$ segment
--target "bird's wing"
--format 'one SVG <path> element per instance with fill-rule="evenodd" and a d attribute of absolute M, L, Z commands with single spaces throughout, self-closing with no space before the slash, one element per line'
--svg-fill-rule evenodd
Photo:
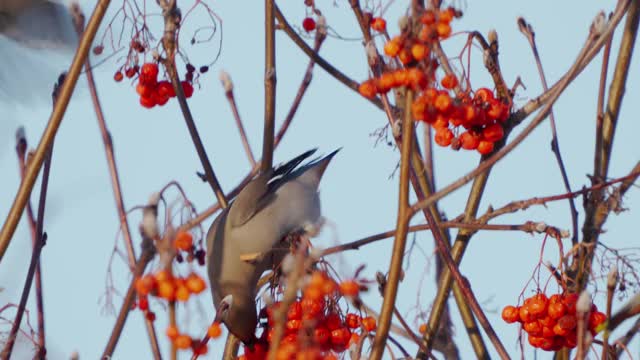
<path fill-rule="evenodd" d="M 62 4 L 46 1 L 35 1 L 32 5 L 17 14 L 10 14 L 13 16 L 5 16 L 2 22 L 2 34 L 28 47 L 35 48 L 67 48 L 74 49 L 77 43 L 77 35 L 74 29 L 71 15 L 68 8 Z"/>
<path fill-rule="evenodd" d="M 312 149 L 281 165 L 269 171 L 260 174 L 248 184 L 245 187 L 236 198 L 231 206 L 229 214 L 229 219 L 231 226 L 236 227 L 242 226 L 252 218 L 257 213 L 264 208 L 275 199 L 277 189 L 284 183 L 290 179 L 290 175 L 299 164 L 314 153 L 317 149 Z"/>

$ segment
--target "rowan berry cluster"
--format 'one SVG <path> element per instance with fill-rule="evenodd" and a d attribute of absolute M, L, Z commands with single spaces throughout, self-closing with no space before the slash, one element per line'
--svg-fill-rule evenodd
<path fill-rule="evenodd" d="M 368 336 L 377 326 L 375 318 L 368 316 L 363 317 L 353 312 L 344 313 L 338 306 L 338 302 L 341 297 L 356 297 L 364 287 L 354 280 L 349 280 L 339 283 L 330 278 L 325 272 L 315 271 L 310 276 L 307 284 L 303 289 L 299 298 L 290 305 L 286 313 L 285 332 L 276 354 L 276 359 L 295 359 L 328 360 L 335 359 L 353 344 L 358 344 L 362 337 Z M 283 306 L 283 302 L 275 302 L 261 310 L 260 316 L 264 329 L 257 343 L 251 348 L 246 347 L 239 360 L 265 360 L 274 336 L 274 328 L 276 323 L 275 312 Z"/>
<path fill-rule="evenodd" d="M 573 349 L 577 344 L 576 331 L 577 324 L 576 303 L 578 299 L 578 295 L 574 293 L 560 294 L 555 294 L 548 298 L 544 293 L 539 293 L 526 299 L 522 306 L 506 306 L 502 311 L 502 319 L 508 323 L 521 323 L 523 329 L 528 335 L 528 341 L 531 346 L 547 351 L 557 351 L 564 347 Z M 597 332 L 597 328 L 606 320 L 606 315 L 598 310 L 596 306 L 592 305 L 586 321 L 587 328 L 594 337 Z"/>
<path fill-rule="evenodd" d="M 504 135 L 504 124 L 509 115 L 510 105 L 495 97 L 492 90 L 485 88 L 479 88 L 473 92 L 460 90 L 459 79 L 453 74 L 447 74 L 442 77 L 440 83 L 436 82 L 436 71 L 440 65 L 431 53 L 432 45 L 437 41 L 447 38 L 451 33 L 450 21 L 462 14 L 451 7 L 444 10 L 424 10 L 420 17 L 420 32 L 416 35 L 407 29 L 400 35 L 393 38 L 384 44 L 384 53 L 391 58 L 396 58 L 405 67 L 383 72 L 380 76 L 364 81 L 359 88 L 360 94 L 368 98 L 373 98 L 379 94 L 384 94 L 395 88 L 406 87 L 413 89 L 416 94 L 410 110 L 415 119 L 431 125 L 435 130 L 435 141 L 438 145 L 455 149 L 475 150 L 484 155 L 491 153 L 494 148 L 494 143 L 502 139 Z M 376 17 L 370 24 L 373 28 Z"/>
<path fill-rule="evenodd" d="M 205 262 L 205 257 L 206 253 L 203 248 L 199 248 L 194 244 L 193 237 L 191 233 L 186 231 L 177 231 L 173 244 L 173 245 L 178 252 L 176 255 L 176 261 L 181 264 L 184 260 L 183 252 L 186 253 L 186 258 L 188 262 L 192 262 L 195 258 L 200 266 L 204 266 Z"/>

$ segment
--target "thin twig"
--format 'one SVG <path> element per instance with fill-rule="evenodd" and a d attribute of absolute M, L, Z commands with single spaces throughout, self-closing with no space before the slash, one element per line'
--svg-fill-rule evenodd
<path fill-rule="evenodd" d="M 26 306 L 36 269 L 39 262 L 42 249 L 46 243 L 47 237 L 43 230 L 44 224 L 44 215 L 49 178 L 53 146 L 52 142 L 49 148 L 45 155 L 41 186 L 40 197 L 38 203 L 36 230 L 36 242 L 33 248 L 32 254 L 20 301 L 15 318 L 4 348 L 0 356 L 3 359 L 10 359 Z M 38 353 L 44 357 L 43 348 L 41 348 Z"/>
<path fill-rule="evenodd" d="M 264 125 L 262 154 L 261 171 L 266 172 L 272 168 L 273 164 L 274 138 L 276 99 L 276 85 L 277 79 L 276 75 L 275 26 L 275 0 L 265 0 L 265 86 Z"/>
<path fill-rule="evenodd" d="M 225 89 L 225 95 L 228 101 L 240 135 L 244 150 L 250 163 L 252 167 L 256 167 L 256 162 L 250 145 L 248 139 L 244 126 L 239 113 L 234 94 L 230 79 L 224 79 L 223 82 Z M 228 77 L 228 73 L 222 76 Z M 229 85 L 225 84 L 228 80 Z"/>
<path fill-rule="evenodd" d="M 561 153 L 559 141 L 558 139 L 555 118 L 553 110 L 551 108 L 549 116 L 549 120 L 552 134 L 551 149 L 555 156 L 561 175 L 566 192 L 572 192 L 567 173 Z M 525 36 L 529 42 L 539 73 L 544 91 L 548 91 L 548 86 L 538 50 L 535 40 L 535 33 L 531 25 L 522 18 L 518 18 L 518 22 L 520 30 Z M 572 224 L 572 244 L 577 244 L 578 240 L 578 212 L 573 198 L 568 198 Z"/>
<path fill-rule="evenodd" d="M 38 328 L 37 340 L 38 346 L 38 352 L 35 357 L 38 359 L 44 359 L 46 353 L 44 315 L 42 284 L 41 262 L 38 262 L 35 271 L 35 291 L 37 312 Z M 19 169 L 21 180 L 24 176 L 26 167 L 26 151 L 28 146 L 26 138 L 24 134 L 24 128 L 20 128 L 16 135 L 17 144 L 16 148 L 19 164 Z M 37 223 L 33 213 L 31 201 L 28 201 L 26 207 L 27 217 L 32 239 L 32 251 L 35 251 L 38 242 Z"/>

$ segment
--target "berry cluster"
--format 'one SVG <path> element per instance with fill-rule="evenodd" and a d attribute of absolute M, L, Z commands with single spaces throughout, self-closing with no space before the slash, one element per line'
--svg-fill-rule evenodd
<path fill-rule="evenodd" d="M 528 335 L 528 341 L 531 346 L 548 351 L 557 351 L 564 347 L 575 348 L 577 343 L 576 334 L 577 321 L 576 310 L 577 294 L 573 293 L 565 294 L 555 294 L 548 298 L 544 293 L 539 293 L 526 299 L 523 305 L 518 307 L 509 305 L 502 310 L 502 317 L 505 322 L 510 323 L 520 322 L 524 330 Z M 606 320 L 606 315 L 598 310 L 596 306 L 592 305 L 586 324 L 588 330 L 595 336 L 598 326 Z"/>
<path fill-rule="evenodd" d="M 192 262 L 195 258 L 200 266 L 204 266 L 205 262 L 205 257 L 206 253 L 201 244 L 197 246 L 194 244 L 193 237 L 191 233 L 186 231 L 177 231 L 173 244 L 174 248 L 179 251 L 176 255 L 176 262 L 181 263 L 185 260 L 182 252 L 186 253 L 186 258 L 188 262 Z"/>
<path fill-rule="evenodd" d="M 145 63 L 141 68 L 139 76 L 139 81 L 136 87 L 136 91 L 140 96 L 140 104 L 146 108 L 151 108 L 157 105 L 161 106 L 167 103 L 169 99 L 176 96 L 175 90 L 170 82 L 165 80 L 158 82 L 157 78 L 158 74 L 158 65 L 154 63 Z M 182 81 L 181 83 L 184 93 L 187 98 L 191 97 L 193 93 L 193 87 L 191 83 L 187 81 Z"/>
<path fill-rule="evenodd" d="M 299 359 L 330 360 L 335 359 L 350 346 L 360 342 L 361 337 L 366 336 L 377 327 L 375 318 L 368 316 L 364 317 L 352 312 L 343 314 L 337 304 L 341 296 L 356 297 L 361 290 L 366 289 L 355 280 L 348 280 L 338 284 L 324 272 L 316 271 L 310 275 L 307 284 L 302 291 L 302 296 L 292 303 L 286 313 L 285 333 L 279 345 L 276 355 L 276 359 Z M 257 343 L 251 348 L 246 347 L 238 360 L 262 360 L 266 358 L 273 336 L 275 323 L 274 312 L 284 305 L 280 302 L 275 302 L 261 310 L 260 317 L 263 323 L 264 329 Z"/>
<path fill-rule="evenodd" d="M 504 124 L 510 114 L 510 106 L 494 96 L 492 89 L 480 88 L 473 92 L 460 90 L 458 78 L 452 74 L 445 74 L 438 85 L 435 74 L 439 64 L 430 52 L 434 42 L 447 38 L 451 32 L 450 21 L 462 15 L 453 8 L 438 11 L 424 10 L 420 17 L 421 27 L 417 36 L 410 31 L 405 31 L 384 44 L 384 52 L 387 56 L 398 59 L 404 67 L 383 72 L 380 76 L 364 81 L 359 88 L 360 94 L 368 98 L 373 98 L 379 94 L 384 94 L 395 88 L 408 87 L 415 91 L 416 95 L 411 107 L 412 114 L 415 119 L 431 125 L 435 130 L 435 141 L 438 145 L 455 149 L 475 150 L 484 155 L 491 153 L 494 148 L 494 143 L 502 139 L 504 135 Z"/>
<path fill-rule="evenodd" d="M 145 297 L 151 295 L 169 301 L 174 301 L 187 302 L 190 296 L 199 294 L 206 289 L 206 282 L 197 273 L 193 272 L 186 277 L 179 277 L 173 276 L 169 271 L 161 270 L 153 274 L 147 274 L 137 279 L 135 285 L 139 298 Z"/>

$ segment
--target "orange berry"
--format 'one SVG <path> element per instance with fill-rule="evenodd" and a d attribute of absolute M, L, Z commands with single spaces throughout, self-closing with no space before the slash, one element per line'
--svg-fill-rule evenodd
<path fill-rule="evenodd" d="M 377 93 L 377 88 L 373 79 L 370 79 L 360 84 L 359 88 L 359 92 L 362 96 L 370 99 L 375 97 Z"/>
<path fill-rule="evenodd" d="M 331 331 L 330 336 L 330 340 L 333 345 L 344 346 L 346 346 L 351 336 L 351 332 L 346 328 L 342 327 Z"/>
<path fill-rule="evenodd" d="M 384 32 L 386 29 L 386 22 L 383 18 L 379 17 L 376 17 L 372 19 L 371 24 L 370 24 L 372 29 L 378 32 Z"/>
<path fill-rule="evenodd" d="M 419 120 L 425 120 L 425 116 L 426 104 L 422 99 L 423 98 L 419 98 L 415 100 L 414 100 L 411 106 L 412 115 L 414 119 Z"/>
<path fill-rule="evenodd" d="M 121 71 L 117 71 L 114 75 L 114 81 L 119 82 L 121 82 L 122 81 L 124 77 Z"/>
<path fill-rule="evenodd" d="M 401 40 L 399 37 L 395 37 L 389 41 L 385 44 L 383 49 L 385 54 L 390 57 L 394 57 L 398 55 L 401 49 Z"/>
<path fill-rule="evenodd" d="M 176 234 L 174 242 L 174 247 L 179 250 L 188 251 L 192 249 L 193 245 L 193 237 L 191 233 L 190 232 L 182 231 L 178 231 Z"/>
<path fill-rule="evenodd" d="M 552 318 L 548 315 L 538 319 L 538 320 L 542 326 L 552 328 L 556 323 L 556 319 Z"/>
<path fill-rule="evenodd" d="M 290 320 L 287 320 L 285 326 L 286 324 L 286 330 L 289 332 L 298 332 L 302 327 L 302 321 L 298 319 L 294 319 Z"/>
<path fill-rule="evenodd" d="M 472 132 L 467 131 L 463 133 L 462 133 L 459 138 L 461 143 L 461 147 L 466 150 L 476 150 L 480 142 L 480 136 Z"/>
<path fill-rule="evenodd" d="M 405 69 L 399 69 L 393 72 L 394 78 L 394 83 L 398 86 L 404 86 L 408 85 L 408 71 Z"/>
<path fill-rule="evenodd" d="M 360 318 L 357 314 L 351 313 L 346 314 L 345 323 L 346 324 L 348 328 L 353 329 L 358 328 L 361 319 Z"/>
<path fill-rule="evenodd" d="M 160 281 L 157 288 L 158 290 L 158 297 L 165 299 L 170 301 L 175 299 L 176 292 L 176 288 L 174 284 L 172 282 L 168 281 Z"/>
<path fill-rule="evenodd" d="M 166 330 L 166 334 L 169 339 L 173 341 L 174 340 L 178 337 L 179 333 L 179 331 L 177 327 L 173 325 L 169 325 Z"/>
<path fill-rule="evenodd" d="M 519 317 L 521 322 L 525 323 L 533 321 L 534 319 L 533 315 L 530 312 L 528 307 L 526 303 L 524 305 L 519 307 L 518 312 L 519 310 Z"/>
<path fill-rule="evenodd" d="M 443 113 L 447 113 L 451 108 L 452 104 L 452 100 L 450 96 L 445 92 L 441 93 L 439 93 L 436 97 L 434 103 L 434 107 L 439 111 Z"/>
<path fill-rule="evenodd" d="M 288 312 L 287 313 L 287 319 L 292 320 L 298 320 L 302 319 L 303 312 L 302 310 L 302 306 L 300 301 L 297 301 L 290 305 Z"/>
<path fill-rule="evenodd" d="M 140 105 L 148 109 L 153 108 L 156 104 L 156 102 L 154 98 L 150 97 L 141 97 L 140 100 Z"/>
<path fill-rule="evenodd" d="M 530 345 L 534 347 L 539 348 L 542 343 L 543 340 L 545 340 L 541 337 L 530 335 L 528 336 L 528 341 Z"/>
<path fill-rule="evenodd" d="M 326 327 L 322 326 L 317 326 L 314 330 L 313 336 L 316 343 L 322 346 L 327 344 L 329 342 L 330 338 L 330 333 L 328 329 Z"/>
<path fill-rule="evenodd" d="M 410 50 L 406 48 L 402 48 L 399 53 L 398 57 L 400 61 L 403 65 L 407 65 L 411 63 L 414 59 Z"/>
<path fill-rule="evenodd" d="M 146 63 L 142 65 L 140 72 L 140 81 L 145 83 L 154 84 L 157 80 L 157 78 L 159 71 L 158 65 L 155 63 Z"/>
<path fill-rule="evenodd" d="M 303 293 L 303 297 L 309 299 L 318 300 L 322 299 L 323 295 L 324 295 L 320 287 L 318 286 L 309 286 L 304 289 Z"/>
<path fill-rule="evenodd" d="M 389 72 L 384 72 L 380 77 L 378 84 L 378 92 L 382 93 L 386 93 L 387 92 L 392 88 L 394 87 L 395 79 L 393 74 Z"/>
<path fill-rule="evenodd" d="M 141 295 L 147 295 L 155 288 L 156 284 L 156 282 L 153 276 L 149 275 L 145 275 L 142 277 L 137 279 L 135 283 L 135 287 L 138 294 Z"/>
<path fill-rule="evenodd" d="M 606 314 L 603 313 L 599 311 L 594 311 L 590 313 L 588 321 L 588 326 L 590 331 L 595 332 L 598 326 L 605 322 L 607 318 Z"/>
<path fill-rule="evenodd" d="M 339 285 L 340 291 L 344 296 L 351 296 L 353 297 L 358 295 L 359 291 L 359 284 L 354 280 L 346 280 L 348 281 L 344 281 Z"/>
<path fill-rule="evenodd" d="M 435 120 L 432 124 L 432 125 L 436 130 L 444 128 L 448 128 L 449 124 L 449 122 L 448 118 L 440 114 L 435 115 Z"/>
<path fill-rule="evenodd" d="M 377 326 L 376 320 L 375 318 L 371 316 L 368 316 L 362 319 L 362 323 L 365 329 L 366 330 L 370 332 L 375 330 Z"/>
<path fill-rule="evenodd" d="M 500 124 L 492 124 L 483 129 L 482 133 L 483 139 L 491 142 L 495 142 L 501 140 L 504 135 L 504 130 Z M 540 310 L 543 311 L 546 309 L 547 302 L 546 295 L 543 302 L 541 299 L 540 305 L 544 305 L 544 309 Z M 538 294 L 543 296 L 545 294 Z"/>
<path fill-rule="evenodd" d="M 154 276 L 156 281 L 158 282 L 165 281 L 173 281 L 173 275 L 167 270 L 158 270 L 160 271 L 156 272 Z"/>
<path fill-rule="evenodd" d="M 205 282 L 200 276 L 195 273 L 191 273 L 187 278 L 185 282 L 185 286 L 186 286 L 190 293 L 197 294 L 198 294 L 205 290 L 206 286 Z"/>
<path fill-rule="evenodd" d="M 448 8 L 439 12 L 439 21 L 448 23 L 452 20 L 455 15 L 455 9 L 454 9 L 451 7 Z"/>
<path fill-rule="evenodd" d="M 190 295 L 189 289 L 185 286 L 177 286 L 175 293 L 175 297 L 177 301 L 185 302 L 189 299 Z"/>
<path fill-rule="evenodd" d="M 329 313 L 326 317 L 324 321 L 324 325 L 328 328 L 328 330 L 332 331 L 341 327 L 342 323 L 342 321 L 340 317 L 337 313 Z"/>
<path fill-rule="evenodd" d="M 561 302 L 551 302 L 551 299 L 549 305 L 548 304 L 547 312 L 549 316 L 550 317 L 554 319 L 558 319 L 565 315 L 567 311 L 567 309 L 565 305 Z"/>
<path fill-rule="evenodd" d="M 142 97 L 151 97 L 153 94 L 155 90 L 155 86 L 150 84 L 146 84 L 142 82 L 139 82 L 136 86 L 136 92 Z"/>
<path fill-rule="evenodd" d="M 507 305 L 502 311 L 502 318 L 505 322 L 509 323 L 513 323 L 519 320 L 518 308 L 514 307 L 515 306 Z"/>
<path fill-rule="evenodd" d="M 477 150 L 480 154 L 485 155 L 489 154 L 493 151 L 494 147 L 494 143 L 489 141 L 483 140 L 481 140 L 478 145 Z"/>
<path fill-rule="evenodd" d="M 577 321 L 576 322 L 576 317 L 572 315 L 566 315 L 558 319 L 557 324 L 559 326 L 563 329 L 568 330 L 572 330 L 576 327 Z"/>
<path fill-rule="evenodd" d="M 411 48 L 411 55 L 418 61 L 420 61 L 428 57 L 429 53 L 429 48 L 425 45 L 421 43 L 415 43 Z"/>
<path fill-rule="evenodd" d="M 561 327 L 559 323 L 556 323 L 552 330 L 553 330 L 554 334 L 558 335 L 556 336 L 560 336 L 564 337 L 568 335 L 571 331 L 572 330 L 565 329 Z"/>
<path fill-rule="evenodd" d="M 475 91 L 475 99 L 484 102 L 489 102 L 495 99 L 493 95 L 493 91 L 487 88 L 480 88 Z"/>
<path fill-rule="evenodd" d="M 174 345 L 179 349 L 181 350 L 185 350 L 191 347 L 192 341 L 191 337 L 187 335 L 181 334 L 182 335 L 178 335 L 174 341 Z"/>
<path fill-rule="evenodd" d="M 449 37 L 452 31 L 450 26 L 448 23 L 444 22 L 438 22 L 436 25 L 436 31 L 438 35 L 441 39 L 445 39 Z"/>
<path fill-rule="evenodd" d="M 458 81 L 457 77 L 453 74 L 447 74 L 442 78 L 441 83 L 441 85 L 446 89 L 453 89 L 458 85 Z"/>
<path fill-rule="evenodd" d="M 318 300 L 308 299 L 302 298 L 301 305 L 303 310 L 303 314 L 314 318 L 321 314 L 324 310 L 324 302 Z"/>
<path fill-rule="evenodd" d="M 419 333 L 421 334 L 425 334 L 427 330 L 427 325 L 428 324 L 424 323 L 419 326 Z"/>
<path fill-rule="evenodd" d="M 353 332 L 355 333 L 351 333 L 351 336 L 348 342 L 348 345 L 357 344 L 358 344 L 360 340 L 360 336 L 357 333 Z"/>
<path fill-rule="evenodd" d="M 431 25 L 435 23 L 436 19 L 436 15 L 434 11 L 432 10 L 426 10 L 422 15 L 420 18 L 420 22 L 423 24 L 427 25 Z"/>
<path fill-rule="evenodd" d="M 437 38 L 437 33 L 434 25 L 426 25 L 421 28 L 419 33 L 418 35 L 418 39 L 422 42 L 427 43 L 432 41 Z"/>
<path fill-rule="evenodd" d="M 408 70 L 408 80 L 410 85 L 415 89 L 421 89 L 427 86 L 427 78 L 424 72 L 417 68 L 413 67 Z"/>
<path fill-rule="evenodd" d="M 322 290 L 325 295 L 332 295 L 337 291 L 338 287 L 337 283 L 334 280 L 330 279 L 326 279 L 322 285 Z"/>
<path fill-rule="evenodd" d="M 215 339 L 219 337 L 222 333 L 222 329 L 219 322 L 213 322 L 209 327 L 207 330 L 207 334 L 211 339 Z"/>
<path fill-rule="evenodd" d="M 540 336 L 542 333 L 542 327 L 537 320 L 532 320 L 534 321 L 524 323 L 523 325 L 523 329 L 530 335 L 535 336 Z"/>
<path fill-rule="evenodd" d="M 567 313 L 573 315 L 575 314 L 576 310 L 576 303 L 578 298 L 578 294 L 574 293 L 569 293 L 571 294 L 567 294 L 563 295 L 562 301 L 565 305 L 567 308 Z"/>
<path fill-rule="evenodd" d="M 532 315 L 537 318 L 541 316 L 546 313 L 548 300 L 546 296 L 542 292 L 533 296 L 529 305 L 529 309 Z M 486 130 L 492 128 L 490 127 L 484 128 L 483 135 L 487 141 L 494 141 L 487 138 L 485 134 Z M 502 129 L 500 125 L 494 124 L 495 125 Z"/>
<path fill-rule="evenodd" d="M 450 145 L 454 137 L 453 133 L 450 129 L 446 128 L 437 128 L 436 130 L 435 137 L 434 139 L 437 144 L 443 147 L 446 147 Z"/>

